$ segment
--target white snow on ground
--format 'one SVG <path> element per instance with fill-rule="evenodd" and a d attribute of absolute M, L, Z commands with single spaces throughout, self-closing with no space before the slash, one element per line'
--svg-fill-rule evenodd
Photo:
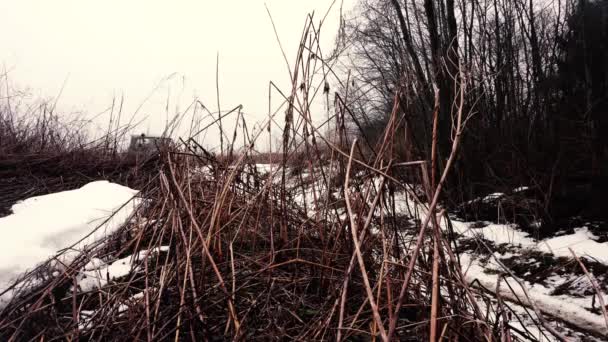
<path fill-rule="evenodd" d="M 529 249 L 536 249 L 546 253 L 550 253 L 558 257 L 573 257 L 568 248 L 571 248 L 579 257 L 587 257 L 603 263 L 608 264 L 608 242 L 596 242 L 598 238 L 589 231 L 587 227 L 576 228 L 574 233 L 560 236 L 553 237 L 537 241 L 531 238 L 528 233 L 518 230 L 515 225 L 495 224 L 489 224 L 482 228 L 471 228 L 472 223 L 463 222 L 452 220 L 453 227 L 456 232 L 472 238 L 476 236 L 493 242 L 497 245 L 504 244 L 508 244 Z"/>
<path fill-rule="evenodd" d="M 87 330 L 93 328 L 93 319 L 95 316 L 99 316 L 103 315 L 103 310 L 80 310 L 79 317 L 78 325 L 80 331 Z M 123 314 L 132 307 L 134 307 L 141 303 L 145 296 L 145 292 L 138 292 L 126 300 L 118 304 L 115 309 L 119 316 Z"/>
<path fill-rule="evenodd" d="M 471 228 L 471 223 L 469 223 L 452 220 L 452 224 L 455 232 L 462 234 L 468 237 L 474 237 L 476 236 L 493 242 L 497 245 L 504 244 L 509 244 L 524 247 L 531 247 L 536 246 L 536 243 L 527 233 L 517 230 L 515 225 L 501 224 L 489 224 L 482 228 Z"/>
<path fill-rule="evenodd" d="M 524 258 L 525 251 L 539 251 L 552 254 L 557 257 L 573 257 L 567 248 L 572 248 L 578 256 L 585 257 L 608 264 L 608 243 L 598 243 L 596 237 L 585 227 L 575 229 L 574 233 L 536 241 L 528 233 L 518 230 L 516 225 L 508 224 L 496 224 L 485 222 L 481 228 L 476 228 L 477 223 L 450 220 L 455 232 L 461 234 L 461 238 L 482 238 L 491 242 L 495 245 L 506 244 L 515 248 L 504 254 L 494 253 L 494 257 L 501 259 L 507 259 L 515 256 Z M 591 307 L 592 295 L 588 295 L 577 297 L 565 294 L 553 295 L 554 290 L 559 286 L 571 280 L 571 277 L 554 275 L 546 280 L 546 284 L 531 284 L 521 280 L 528 291 L 532 300 L 543 313 L 556 317 L 585 331 L 592 331 L 602 334 L 606 334 L 607 330 L 605 321 L 602 315 L 588 311 Z M 470 282 L 476 279 L 485 287 L 493 291 L 495 290 L 499 274 L 506 271 L 496 262 L 482 262 L 477 255 L 462 253 L 461 257 L 463 269 L 466 273 L 466 279 Z M 395 197 L 397 210 L 405 215 L 417 212 L 423 220 L 427 212 L 423 205 L 418 205 L 403 193 L 397 193 Z M 514 302 L 519 302 L 518 297 L 526 306 L 530 305 L 525 296 L 524 292 L 511 277 L 508 281 L 515 290 L 513 294 L 503 281 L 500 291 L 502 297 Z M 535 317 L 529 317 L 525 329 L 538 332 L 537 338 L 541 341 L 547 341 L 535 325 Z M 502 195 L 497 193 L 481 199 L 500 197 Z M 511 325 L 521 328 L 521 323 L 513 321 Z M 447 228 L 446 220 L 442 220 L 441 225 L 443 229 Z M 582 277 L 577 281 L 588 282 L 588 278 Z M 527 316 L 523 308 L 519 307 L 523 313 L 522 317 Z M 586 283 L 579 288 L 591 286 Z M 608 297 L 604 294 L 605 299 L 608 303 Z M 518 308 L 517 304 L 512 307 Z"/>
<path fill-rule="evenodd" d="M 106 181 L 95 181 L 78 189 L 29 198 L 12 206 L 13 214 L 0 219 L 0 231 L 2 235 L 0 242 L 0 294 L 19 276 L 55 255 L 59 251 L 68 248 L 75 244 L 74 249 L 78 250 L 110 234 L 124 224 L 141 201 L 134 197 L 138 191 Z M 0 308 L 11 296 L 11 291 L 0 297 Z M 62 262 L 70 262 L 64 258 Z"/>
<path fill-rule="evenodd" d="M 491 224 L 482 228 L 471 228 L 472 223 L 461 222 L 452 220 L 454 230 L 468 238 L 479 237 L 492 242 L 497 245 L 504 244 L 521 248 L 519 257 L 524 258 L 525 251 L 539 251 L 552 254 L 556 257 L 573 257 L 567 248 L 572 248 L 578 256 L 585 257 L 608 264 L 608 243 L 598 243 L 595 236 L 585 227 L 575 229 L 575 233 L 534 241 L 527 233 L 517 230 L 516 225 Z M 595 314 L 589 311 L 593 295 L 583 295 L 582 290 L 579 297 L 565 294 L 552 295 L 556 288 L 571 279 L 565 275 L 559 276 L 555 275 L 545 280 L 546 284 L 533 284 L 520 280 L 529 292 L 531 299 L 542 312 L 561 319 L 581 329 L 603 334 L 608 332 L 604 318 L 601 314 Z M 463 269 L 467 271 L 466 278 L 470 282 L 476 279 L 484 286 L 495 291 L 499 273 L 504 273 L 504 269 L 497 263 L 492 261 L 482 266 L 476 256 L 462 253 Z M 524 304 L 529 305 L 524 293 L 520 286 L 510 278 L 515 294 L 503 283 L 501 287 L 500 295 L 510 300 L 517 302 L 521 299 Z M 581 287 L 590 287 L 589 280 L 585 277 L 581 277 L 578 281 L 583 283 Z M 494 253 L 494 258 L 505 259 L 514 256 Z M 604 298 L 608 303 L 608 298 L 604 293 Z"/>
<path fill-rule="evenodd" d="M 115 261 L 107 264 L 102 260 L 95 258 L 91 259 L 77 276 L 77 281 L 81 292 L 86 292 L 101 288 L 111 281 L 127 276 L 133 271 L 138 271 L 141 267 L 137 264 L 140 260 L 144 260 L 153 254 L 160 252 L 165 252 L 169 250 L 169 246 L 162 246 L 159 248 L 155 248 L 149 251 L 147 250 L 141 251 L 135 254 Z"/>
<path fill-rule="evenodd" d="M 603 263 L 608 264 L 608 243 L 605 242 L 601 243 L 597 242 L 598 237 L 589 231 L 587 227 L 583 227 L 575 229 L 575 233 L 567 235 L 559 236 L 545 240 L 540 243 L 539 248 L 543 251 L 552 253 L 557 256 L 571 257 L 572 256 L 568 248 L 571 248 L 579 256 L 587 256 Z"/>
<path fill-rule="evenodd" d="M 269 164 L 257 163 L 256 165 L 257 171 L 263 174 L 268 173 L 272 170 L 274 169 L 275 171 L 279 166 L 280 165 Z"/>
<path fill-rule="evenodd" d="M 606 334 L 608 331 L 603 316 L 594 314 L 584 309 L 584 307 L 589 305 L 588 301 L 584 298 L 576 298 L 564 295 L 556 296 L 549 295 L 554 286 L 547 287 L 537 284 L 531 285 L 524 281 L 520 280 L 530 295 L 528 300 L 523 289 L 511 278 L 507 278 L 513 289 L 513 291 L 503 282 L 500 288 L 500 295 L 510 301 L 519 302 L 531 307 L 530 300 L 539 308 L 541 312 L 560 318 L 565 321 L 584 330 L 593 331 L 600 334 Z M 490 266 L 482 266 L 470 254 L 462 253 L 461 258 L 462 266 L 465 273 L 465 277 L 468 282 L 478 281 L 485 287 L 493 291 L 496 290 L 499 274 L 489 274 L 485 271 L 489 269 L 498 271 L 501 269 L 499 265 L 490 263 Z"/>

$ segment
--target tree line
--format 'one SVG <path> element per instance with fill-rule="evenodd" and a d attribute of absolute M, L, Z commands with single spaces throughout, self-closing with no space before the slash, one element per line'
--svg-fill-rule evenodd
<path fill-rule="evenodd" d="M 455 100 L 466 82 L 466 110 L 469 114 L 459 159 L 446 198 L 454 203 L 488 192 L 525 185 L 533 187 L 541 200 L 540 210 L 551 217 L 567 208 L 569 214 L 604 215 L 602 201 L 608 189 L 608 0 L 359 0 L 354 14 L 346 20 L 339 43 L 346 53 L 346 65 L 349 71 L 348 97 L 358 122 L 355 132 L 371 139 L 379 136 L 394 105 L 398 101 L 404 140 L 395 155 L 401 159 L 429 158 L 433 128 L 433 114 L 437 92 L 438 113 L 437 130 L 439 160 L 445 159 L 454 135 L 451 131 Z"/>

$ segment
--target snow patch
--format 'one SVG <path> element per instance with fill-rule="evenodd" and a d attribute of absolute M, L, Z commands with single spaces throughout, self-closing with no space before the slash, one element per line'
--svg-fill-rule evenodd
<path fill-rule="evenodd" d="M 255 164 L 257 171 L 263 174 L 269 173 L 274 168 L 275 170 L 279 168 L 281 166 L 274 164 L 270 164 L 258 163 L 256 164 Z"/>
<path fill-rule="evenodd" d="M 536 245 L 536 243 L 527 233 L 517 230 L 515 225 L 503 224 L 489 224 L 482 228 L 471 228 L 471 223 L 451 220 L 454 228 L 455 232 L 471 238 L 477 237 L 494 242 L 496 245 L 507 244 L 518 245 L 522 247 L 532 247 Z"/>
<path fill-rule="evenodd" d="M 0 240 L 0 293 L 4 292 L 18 277 L 39 264 L 56 255 L 58 251 L 68 248 L 76 243 L 70 253 L 64 253 L 60 261 L 65 263 L 78 254 L 77 251 L 117 230 L 132 214 L 142 200 L 134 198 L 138 191 L 106 181 L 96 181 L 85 185 L 78 189 L 29 198 L 12 206 L 13 214 L 0 219 L 0 230 L 3 234 Z M 10 291 L 0 296 L 0 308 L 11 299 L 14 291 Z M 20 284 L 19 288 L 26 288 L 33 285 Z"/>
<path fill-rule="evenodd" d="M 545 252 L 551 253 L 557 256 L 568 257 L 573 257 L 568 248 L 570 248 L 579 256 L 584 256 L 589 257 L 603 263 L 608 264 L 608 243 L 600 243 L 596 241 L 599 238 L 593 234 L 586 226 L 581 228 L 577 228 L 573 234 L 559 236 L 544 240 L 540 245 L 539 249 Z"/>
<path fill-rule="evenodd" d="M 608 242 L 597 242 L 598 237 L 593 234 L 587 227 L 576 228 L 574 233 L 545 239 L 544 240 L 536 241 L 530 237 L 528 233 L 518 230 L 516 225 L 490 224 L 482 228 L 471 228 L 472 223 L 452 220 L 452 224 L 456 232 L 470 238 L 478 237 L 492 242 L 497 245 L 508 244 L 528 249 L 536 249 L 545 253 L 552 254 L 557 257 L 573 257 L 568 248 L 571 248 L 579 257 L 587 257 L 608 265 Z"/>
<path fill-rule="evenodd" d="M 169 250 L 169 246 L 162 246 L 159 248 L 155 248 L 149 251 L 145 250 L 138 253 L 115 261 L 107 264 L 96 258 L 91 259 L 85 266 L 82 271 L 78 273 L 77 280 L 78 286 L 82 292 L 87 292 L 101 288 L 109 282 L 126 276 L 133 272 L 140 270 L 139 260 L 145 260 L 151 255 L 160 252 L 165 252 Z"/>
<path fill-rule="evenodd" d="M 513 282 L 512 278 L 508 278 L 514 291 L 504 284 L 500 288 L 500 295 L 505 298 L 516 303 L 521 303 L 526 306 L 532 306 L 532 302 L 542 312 L 561 319 L 579 328 L 601 334 L 605 334 L 607 331 L 606 324 L 603 316 L 594 314 L 584 308 L 589 304 L 583 299 L 575 298 L 563 295 L 559 296 L 551 296 L 552 287 L 548 287 L 538 284 L 531 285 L 521 280 L 519 280 L 526 288 L 531 298 L 526 298 L 525 292 L 517 283 Z M 461 258 L 463 269 L 467 282 L 472 283 L 475 279 L 483 286 L 493 291 L 496 290 L 498 281 L 500 274 L 493 274 L 496 272 L 487 273 L 488 265 L 484 268 L 467 253 L 462 253 Z M 491 268 L 497 270 L 498 268 L 496 263 L 491 263 Z"/>

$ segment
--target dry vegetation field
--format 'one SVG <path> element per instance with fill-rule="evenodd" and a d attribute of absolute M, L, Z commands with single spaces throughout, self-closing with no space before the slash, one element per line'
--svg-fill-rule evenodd
<path fill-rule="evenodd" d="M 453 133 L 446 160 L 438 161 L 436 133 L 427 143 L 433 149 L 429 159 L 401 160 L 394 157 L 402 144 L 400 97 L 395 96 L 391 113 L 379 139 L 350 134 L 348 122 L 352 113 L 346 102 L 336 99 L 332 131 L 313 125 L 308 101 L 321 89 L 332 69 L 322 58 L 316 42 L 320 28 L 309 18 L 294 66 L 292 92 L 282 94 L 286 107 L 281 151 L 261 153 L 253 149 L 257 133 L 244 137 L 245 144 L 227 154 L 210 153 L 194 139 L 180 138 L 148 155 L 128 153 L 120 147 L 131 128 L 115 127 L 103 138 L 93 142 L 46 110 L 23 116 L 4 106 L 0 112 L 0 215 L 8 215 L 13 203 L 34 196 L 78 188 L 92 181 L 106 179 L 139 190 L 140 205 L 119 229 L 94 243 L 78 249 L 65 250 L 26 273 L 0 295 L 10 294 L 10 300 L 0 308 L 0 340 L 17 341 L 92 340 L 173 340 L 210 341 L 228 340 L 477 341 L 505 341 L 570 340 L 579 338 L 568 325 L 543 311 L 533 300 L 502 295 L 500 289 L 486 289 L 466 277 L 452 221 L 442 200 L 470 114 L 465 109 L 465 96 L 469 90 L 465 70 L 460 73 L 449 131 Z M 427 114 L 437 122 L 440 104 L 438 96 L 433 111 Z M 127 271 L 115 276 L 113 265 L 127 264 Z M 601 340 L 602 332 L 584 331 L 587 338 Z M 406 212 L 395 207 L 403 202 L 418 212 Z M 535 318 L 530 325 L 516 325 L 526 316 Z M 97 277 L 95 286 L 85 286 L 87 276 Z M 602 289 L 593 286 L 600 298 Z"/>

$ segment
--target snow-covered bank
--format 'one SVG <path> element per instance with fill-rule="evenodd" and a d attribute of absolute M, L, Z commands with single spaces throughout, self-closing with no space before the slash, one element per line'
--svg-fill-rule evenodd
<path fill-rule="evenodd" d="M 537 241 L 531 238 L 528 233 L 518 230 L 515 225 L 507 224 L 497 224 L 485 223 L 485 226 L 480 228 L 474 228 L 474 223 L 470 222 L 463 222 L 452 220 L 454 230 L 458 233 L 468 237 L 479 237 L 492 242 L 497 245 L 504 244 L 508 244 L 528 249 L 535 249 L 543 252 L 552 254 L 557 257 L 573 257 L 568 248 L 573 250 L 578 256 L 585 257 L 608 265 L 608 242 L 597 242 L 598 238 L 585 226 L 573 229 L 575 233 L 556 236 Z"/>
<path fill-rule="evenodd" d="M 599 302 L 589 280 L 577 267 L 567 264 L 572 258 L 569 248 L 586 261 L 594 265 L 596 277 L 604 289 L 607 276 L 602 270 L 608 266 L 608 242 L 603 242 L 585 226 L 576 227 L 572 233 L 558 235 L 539 240 L 535 239 L 514 224 L 497 224 L 489 222 L 467 222 L 459 221 L 451 215 L 450 224 L 457 236 L 456 243 L 459 247 L 463 270 L 468 283 L 479 284 L 495 293 L 499 278 L 504 274 L 512 289 L 503 280 L 499 290 L 501 298 L 518 304 L 512 304 L 523 322 L 511 321 L 511 325 L 525 330 L 538 332 L 538 339 L 542 341 L 551 341 L 551 334 L 538 327 L 539 320 L 531 309 L 527 311 L 520 305 L 531 307 L 533 303 L 542 313 L 551 326 L 558 326 L 558 330 L 576 341 L 591 332 L 599 336 L 608 336 L 606 323 L 598 308 Z M 418 214 L 420 218 L 424 218 L 427 212 L 425 206 L 417 203 L 404 193 L 395 193 L 395 203 L 398 213 L 406 216 Z M 526 297 L 524 290 L 513 279 L 510 275 L 516 276 L 519 283 L 524 286 L 530 297 Z M 440 225 L 447 233 L 448 225 L 447 220 L 442 220 Z M 403 231 L 403 238 L 411 238 L 412 231 Z M 487 198 L 494 198 L 501 194 L 490 194 Z M 608 301 L 604 290 L 603 297 Z M 589 340 L 605 340 L 594 338 Z"/>
<path fill-rule="evenodd" d="M 16 204 L 12 208 L 13 214 L 0 219 L 0 231 L 2 235 L 0 242 L 0 294 L 19 276 L 55 255 L 59 251 L 72 247 L 77 250 L 102 238 L 113 232 L 124 224 L 141 201 L 135 197 L 138 191 L 106 181 L 95 181 L 75 190 L 66 191 L 30 198 Z M 11 291 L 0 297 L 0 305 L 11 297 Z"/>
<path fill-rule="evenodd" d="M 561 267 L 557 259 L 561 257 L 572 258 L 569 247 L 579 256 L 595 262 L 608 264 L 608 243 L 594 241 L 598 239 L 585 226 L 574 229 L 574 233 L 551 237 L 540 240 L 535 240 L 512 224 L 500 224 L 464 222 L 451 220 L 455 231 L 460 234 L 460 241 L 482 239 L 494 246 L 500 246 L 508 251 L 504 254 L 488 251 L 478 254 L 470 250 L 461 254 L 463 270 L 469 283 L 477 281 L 484 287 L 492 291 L 496 291 L 499 278 L 502 274 L 508 275 L 506 279 L 511 283 L 512 289 L 503 284 L 497 294 L 506 299 L 529 307 L 536 306 L 543 314 L 547 314 L 583 330 L 606 336 L 608 332 L 605 320 L 601 313 L 590 312 L 596 294 L 587 278 L 578 274 L 567 272 L 546 271 L 546 275 L 532 274 L 539 271 L 532 268 L 524 274 L 526 279 L 518 278 L 518 282 L 525 286 L 530 297 L 527 299 L 526 293 L 507 273 L 514 274 L 499 261 L 511 259 L 513 265 L 540 264 L 533 256 L 541 254 L 553 259 L 554 267 Z M 565 293 L 556 290 L 564 286 L 571 289 Z M 538 281 L 526 281 L 527 276 Z M 604 300 L 608 299 L 603 293 Z"/>
<path fill-rule="evenodd" d="M 602 315 L 592 313 L 585 309 L 590 303 L 589 298 L 577 298 L 567 295 L 550 295 L 560 283 L 560 279 L 554 279 L 545 286 L 538 284 L 531 284 L 521 279 L 516 282 L 508 275 L 505 279 L 511 284 L 510 288 L 503 282 L 502 286 L 498 287 L 498 282 L 505 269 L 492 260 L 484 266 L 480 265 L 479 260 L 467 253 L 462 253 L 461 258 L 464 274 L 469 283 L 478 282 L 487 289 L 494 292 L 498 289 L 498 295 L 508 300 L 530 307 L 537 307 L 543 314 L 547 314 L 560 319 L 581 329 L 603 335 L 608 333 L 606 323 Z M 519 286 L 518 282 L 526 287 L 525 291 Z"/>

